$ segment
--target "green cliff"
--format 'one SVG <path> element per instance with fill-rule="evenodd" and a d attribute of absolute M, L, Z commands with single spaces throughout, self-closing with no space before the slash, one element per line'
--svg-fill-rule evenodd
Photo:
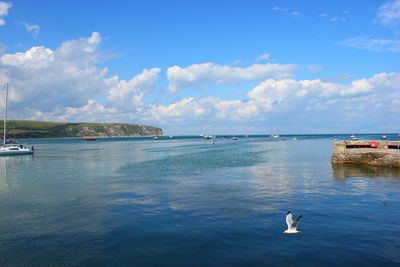
<path fill-rule="evenodd" d="M 7 138 L 41 138 L 64 137 L 82 137 L 86 136 L 109 137 L 121 137 L 144 136 L 161 136 L 163 133 L 161 128 L 151 126 L 143 125 L 119 123 L 68 123 L 48 122 L 32 121 L 12 120 L 7 122 Z M 1 135 L 3 134 L 2 128 L 0 131 Z"/>

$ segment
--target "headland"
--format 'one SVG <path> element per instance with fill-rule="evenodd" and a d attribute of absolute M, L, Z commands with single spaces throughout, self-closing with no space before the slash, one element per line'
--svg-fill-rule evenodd
<path fill-rule="evenodd" d="M 87 136 L 104 137 L 123 137 L 146 136 L 160 136 L 164 134 L 161 128 L 147 125 L 120 123 L 72 123 L 50 122 L 37 121 L 15 120 L 11 120 L 7 122 L 7 138 L 11 139 L 28 138 L 51 138 L 74 137 L 83 137 Z M 1 129 L 0 131 L 1 135 L 3 133 Z"/>

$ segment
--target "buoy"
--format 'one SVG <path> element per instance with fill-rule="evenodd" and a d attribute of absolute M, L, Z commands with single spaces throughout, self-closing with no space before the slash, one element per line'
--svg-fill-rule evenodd
<path fill-rule="evenodd" d="M 370 147 L 373 148 L 377 148 L 378 146 L 378 142 L 374 141 L 373 140 L 370 144 Z"/>

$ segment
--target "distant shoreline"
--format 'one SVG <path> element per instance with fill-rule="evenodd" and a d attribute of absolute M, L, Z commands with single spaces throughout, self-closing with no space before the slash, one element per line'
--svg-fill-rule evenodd
<path fill-rule="evenodd" d="M 163 136 L 163 130 L 158 127 L 146 125 L 122 123 L 69 123 L 47 122 L 37 121 L 15 120 L 7 121 L 7 139 L 21 139 L 44 138 L 81 138 L 89 136 L 97 138 L 128 137 Z M 0 134 L 4 134 L 1 128 Z"/>
<path fill-rule="evenodd" d="M 22 137 L 18 138 L 12 137 L 7 138 L 7 140 L 36 139 L 82 139 L 85 137 L 92 137 L 98 139 L 121 138 L 121 139 L 128 138 L 148 138 L 161 137 L 161 139 L 180 138 L 192 138 L 197 137 L 201 139 L 202 136 L 197 134 L 186 134 L 182 135 L 138 135 L 116 136 L 97 136 L 93 135 L 81 136 L 65 136 L 43 137 Z M 227 137 L 228 138 L 236 137 L 241 138 L 258 138 L 256 137 L 265 138 L 270 138 L 273 140 L 289 140 L 286 138 L 301 137 L 320 137 L 329 137 L 336 138 L 340 140 L 350 140 L 351 134 L 280 134 L 280 138 L 274 138 L 270 137 L 270 134 L 218 134 L 214 135 L 217 139 Z M 366 133 L 360 134 L 356 133 L 356 135 L 361 137 L 366 136 L 376 136 L 371 139 L 381 141 L 379 136 L 386 135 L 390 137 L 400 138 L 399 134 L 395 133 Z M 0 140 L 2 140 L 1 136 Z"/>

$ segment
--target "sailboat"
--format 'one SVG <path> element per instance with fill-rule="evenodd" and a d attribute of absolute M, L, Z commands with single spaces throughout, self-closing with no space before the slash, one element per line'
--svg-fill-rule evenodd
<path fill-rule="evenodd" d="M 276 127 L 274 127 L 274 133 L 270 135 L 270 137 L 275 138 L 279 138 L 280 137 L 277 133 Z"/>
<path fill-rule="evenodd" d="M 4 119 L 3 140 L 3 146 L 0 147 L 0 156 L 9 155 L 20 155 L 33 154 L 34 150 L 34 147 L 28 148 L 24 146 L 21 144 L 7 144 L 6 137 L 6 132 L 7 112 L 8 92 L 8 83 L 6 84 L 5 105 Z"/>

